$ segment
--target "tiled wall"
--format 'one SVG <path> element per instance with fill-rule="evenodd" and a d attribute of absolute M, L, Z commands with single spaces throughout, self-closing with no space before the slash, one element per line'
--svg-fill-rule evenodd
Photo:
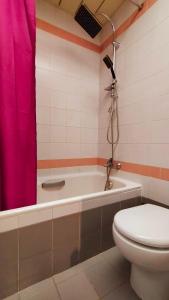
<path fill-rule="evenodd" d="M 66 161 L 61 161 L 62 167 L 67 164 L 76 165 L 87 162 L 83 158 L 93 159 L 90 164 L 98 163 L 111 156 L 110 146 L 106 141 L 106 133 L 108 118 L 108 110 L 110 99 L 103 90 L 111 81 L 111 75 L 102 63 L 102 59 L 105 54 L 112 54 L 111 44 L 105 49 L 107 38 L 111 32 L 111 25 L 107 24 L 100 37 L 92 41 L 81 28 L 75 23 L 71 17 L 47 4 L 42 0 L 38 1 L 37 17 L 62 28 L 101 48 L 98 52 L 104 49 L 100 56 L 96 51 L 88 50 L 81 46 L 67 41 L 38 29 L 37 40 L 37 98 L 38 106 L 37 110 L 38 124 L 38 159 L 42 161 L 37 165 L 41 168 L 57 167 L 61 159 L 71 159 Z M 168 50 L 169 46 L 168 35 L 168 11 L 169 5 L 167 0 L 145 0 L 144 9 L 140 12 L 127 0 L 113 16 L 113 21 L 120 34 L 117 39 L 121 42 L 121 46 L 117 53 L 117 61 L 116 70 L 118 78 L 120 130 L 120 141 L 115 158 L 123 162 L 123 170 L 131 173 L 118 172 L 120 176 L 126 176 L 143 184 L 145 196 L 167 204 L 169 203 L 168 196 L 169 165 L 168 152 L 168 124 L 169 116 L 168 93 Z M 99 70 L 100 72 L 100 92 L 99 89 Z M 137 167 L 137 175 L 134 174 Z"/>
<path fill-rule="evenodd" d="M 36 76 L 37 88 L 37 118 L 38 156 L 38 160 L 65 159 L 73 158 L 98 157 L 98 117 L 99 95 L 99 63 L 100 59 L 99 54 L 46 32 L 38 29 L 37 34 Z M 57 25 L 83 38 L 88 39 L 87 34 L 84 33 L 75 22 L 72 17 L 50 5 L 43 1 L 38 1 L 37 10 L 37 17 L 41 18 L 52 24 Z M 95 41 L 97 45 L 98 40 Z"/>
<path fill-rule="evenodd" d="M 116 157 L 117 160 L 140 165 L 152 166 L 169 169 L 169 103 L 169 36 L 168 32 L 169 24 L 169 2 L 166 0 L 158 1 L 122 35 L 118 39 L 121 43 L 120 49 L 117 52 L 117 62 L 116 69 L 118 80 L 119 102 L 120 134 L 120 141 Z M 111 80 L 111 78 L 102 62 L 101 69 L 101 88 L 99 138 L 99 157 L 110 157 L 110 146 L 105 142 L 107 119 L 108 114 L 107 110 L 109 99 L 106 99 L 103 89 Z M 131 179 L 143 182 L 145 195 L 155 200 L 165 203 L 169 203 L 168 181 L 164 181 L 157 178 L 146 177 L 127 173 Z M 125 15 L 130 14 L 131 9 L 127 0 L 124 5 L 115 14 L 114 18 L 116 26 L 123 18 L 125 10 Z M 111 55 L 112 47 L 110 46 L 102 53 L 102 57 L 107 53 Z M 123 171 L 120 176 L 128 176 Z"/>
<path fill-rule="evenodd" d="M 54 219 L 31 225 L 27 225 L 17 229 L 0 233 L 0 300 L 17 292 L 33 284 L 71 267 L 113 246 L 114 244 L 112 236 L 112 224 L 115 213 L 121 209 L 137 205 L 141 203 L 141 197 L 137 197 L 108 205 Z"/>

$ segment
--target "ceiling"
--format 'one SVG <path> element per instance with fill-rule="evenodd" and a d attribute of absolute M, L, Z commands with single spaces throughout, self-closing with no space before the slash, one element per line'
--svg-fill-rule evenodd
<path fill-rule="evenodd" d="M 109 16 L 110 18 L 115 11 L 124 1 L 125 0 L 85 0 L 83 1 L 94 14 L 96 13 L 103 12 Z M 75 13 L 79 6 L 82 1 L 80 0 L 45 0 L 48 2 L 65 11 L 73 16 L 75 15 Z M 103 25 L 105 24 L 107 20 L 103 17 L 98 15 L 97 17 L 99 20 Z"/>

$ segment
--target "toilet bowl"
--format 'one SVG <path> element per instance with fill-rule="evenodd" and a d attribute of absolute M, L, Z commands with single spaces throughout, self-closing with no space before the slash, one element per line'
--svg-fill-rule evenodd
<path fill-rule="evenodd" d="M 115 215 L 113 226 L 113 235 L 116 244 L 123 256 L 131 262 L 131 270 L 130 281 L 132 287 L 141 300 L 169 300 L 169 210 L 155 205 L 146 204 L 143 205 L 123 210 L 119 212 Z"/>

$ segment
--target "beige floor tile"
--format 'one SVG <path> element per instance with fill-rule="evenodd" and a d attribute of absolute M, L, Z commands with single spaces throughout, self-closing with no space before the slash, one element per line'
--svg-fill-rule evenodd
<path fill-rule="evenodd" d="M 98 255 L 87 260 L 73 267 L 74 268 L 78 270 L 78 271 L 82 271 L 92 267 L 96 264 L 101 263 L 99 262 L 104 262 L 104 258 L 99 254 Z"/>
<path fill-rule="evenodd" d="M 130 272 L 130 266 L 131 264 L 122 256 L 117 247 L 113 247 L 115 248 L 109 249 L 109 250 L 102 253 L 102 255 L 107 262 L 111 264 L 110 265 L 123 272 L 126 273 L 127 276 L 129 276 Z"/>
<path fill-rule="evenodd" d="M 109 300 L 136 300 L 138 299 L 132 290 L 129 284 L 130 264 L 125 260 L 116 247 L 114 247 L 69 269 L 46 280 L 39 282 L 39 283 L 27 288 L 20 292 L 20 298 L 18 299 L 17 295 L 3 299 L 6 300 L 96 300 L 100 299 Z"/>
<path fill-rule="evenodd" d="M 87 269 L 93 267 L 93 265 L 100 263 L 98 262 L 103 262 L 105 258 L 100 255 L 100 254 L 96 256 L 83 262 L 78 264 L 71 268 L 65 271 L 55 275 L 53 277 L 56 283 L 58 283 L 68 279 L 82 271 Z"/>
<path fill-rule="evenodd" d="M 80 270 L 78 270 L 78 268 L 73 267 L 69 269 L 53 276 L 53 278 L 56 284 L 69 279 L 73 276 L 77 274 Z"/>
<path fill-rule="evenodd" d="M 83 271 L 86 276 L 90 282 L 91 282 L 100 298 L 101 297 L 102 297 L 113 290 L 115 288 L 127 281 L 129 277 L 127 273 L 127 276 L 126 273 L 114 266 L 111 266 L 106 260 L 105 262 L 99 263 L 94 265 L 93 267 Z"/>
<path fill-rule="evenodd" d="M 132 289 L 130 285 L 131 284 L 126 284 L 124 285 L 123 285 L 116 289 L 112 292 L 103 298 L 101 299 L 104 300 L 139 300 L 139 299 L 135 293 Z"/>
<path fill-rule="evenodd" d="M 20 292 L 20 300 L 60 300 L 60 298 L 53 280 L 52 278 L 45 280 L 40 282 L 25 289 Z"/>
<path fill-rule="evenodd" d="M 58 289 L 61 296 L 62 300 L 99 300 L 99 298 L 96 293 L 93 287 L 84 274 L 80 273 L 78 273 L 78 274 L 65 281 L 58 283 Z"/>

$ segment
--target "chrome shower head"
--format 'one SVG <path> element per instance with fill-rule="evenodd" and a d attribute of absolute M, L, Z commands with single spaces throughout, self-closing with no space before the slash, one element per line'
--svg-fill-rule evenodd
<path fill-rule="evenodd" d="M 85 31 L 93 38 L 99 33 L 102 28 L 101 24 L 99 22 L 95 16 L 86 5 L 82 2 L 77 10 L 74 18 Z"/>

